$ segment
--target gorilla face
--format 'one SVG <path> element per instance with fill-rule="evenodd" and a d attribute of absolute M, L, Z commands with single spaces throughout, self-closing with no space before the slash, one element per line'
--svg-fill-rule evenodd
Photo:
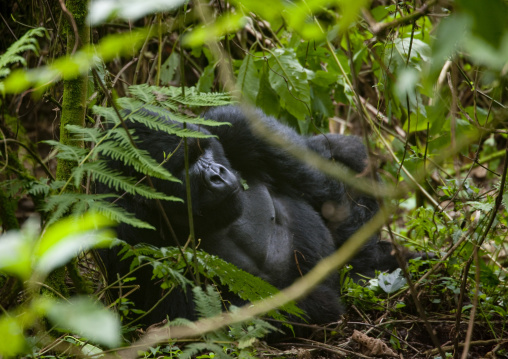
<path fill-rule="evenodd" d="M 224 153 L 222 146 L 216 138 L 207 138 L 201 139 L 187 138 L 189 170 L 189 181 L 190 185 L 192 210 L 196 234 L 209 233 L 230 223 L 242 213 L 242 202 L 238 197 L 241 186 L 239 176 L 232 168 Z M 163 206 L 177 232 L 188 232 L 187 200 L 186 181 L 183 140 L 175 136 L 164 133 L 158 132 L 156 138 L 147 139 L 144 134 L 139 148 L 147 148 L 151 155 L 160 162 L 164 161 L 163 154 L 172 153 L 171 157 L 163 164 L 180 182 L 172 182 L 153 179 L 155 187 L 162 192 L 180 198 L 184 202 L 164 202 Z M 208 134 L 207 130 L 187 125 L 188 128 Z"/>

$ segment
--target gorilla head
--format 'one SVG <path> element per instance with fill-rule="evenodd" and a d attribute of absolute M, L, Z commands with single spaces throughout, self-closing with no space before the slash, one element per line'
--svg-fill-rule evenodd
<path fill-rule="evenodd" d="M 203 134 L 202 138 L 196 138 L 188 137 L 186 143 L 188 151 L 188 170 L 194 223 L 197 234 L 208 233 L 229 224 L 239 216 L 242 210 L 242 202 L 237 199 L 241 187 L 239 176 L 232 168 L 218 139 L 212 136 L 206 129 L 187 124 L 187 131 L 191 130 Z M 156 131 L 136 122 L 128 122 L 128 127 L 134 131 L 134 139 L 139 149 L 146 150 L 153 159 L 164 166 L 178 181 L 170 181 L 153 178 L 152 182 L 156 190 L 174 197 L 182 201 L 161 201 L 162 205 L 177 235 L 187 236 L 189 232 L 187 205 L 185 157 L 185 147 L 183 138 L 160 131 Z M 157 227 L 161 224 L 153 221 L 161 216 L 155 203 L 143 198 L 126 195 L 122 200 L 121 204 L 129 210 L 134 212 L 137 217 Z M 109 166 L 140 180 L 145 178 L 145 175 L 134 170 L 117 161 L 111 161 Z M 175 127 L 182 129 L 182 124 L 168 120 L 166 121 Z M 165 241 L 165 245 L 174 245 L 174 241 Z"/>

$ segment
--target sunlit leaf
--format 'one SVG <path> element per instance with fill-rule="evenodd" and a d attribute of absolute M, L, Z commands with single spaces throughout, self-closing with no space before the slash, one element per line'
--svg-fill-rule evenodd
<path fill-rule="evenodd" d="M 215 23 L 197 28 L 184 38 L 183 42 L 186 46 L 195 47 L 200 46 L 211 40 L 215 40 L 228 33 L 234 32 L 244 27 L 247 22 L 246 18 L 240 13 L 235 14 L 227 13 L 219 18 Z"/>
<path fill-rule="evenodd" d="M 15 275 L 24 280 L 28 279 L 31 274 L 31 256 L 33 244 L 33 240 L 24 236 L 22 232 L 18 231 L 10 231 L 0 237 L 0 271 Z"/>
<path fill-rule="evenodd" d="M 48 273 L 52 270 L 64 264 L 76 255 L 80 251 L 99 246 L 106 246 L 110 244 L 114 237 L 113 231 L 101 231 L 102 228 L 115 224 L 105 217 L 96 213 L 89 213 L 82 217 L 69 217 L 62 220 L 49 227 L 42 236 L 35 250 L 36 270 L 44 273 Z"/>
<path fill-rule="evenodd" d="M 93 26 L 96 26 L 110 19 L 119 18 L 129 20 L 136 20 L 148 14 L 153 13 L 167 11 L 175 9 L 187 2 L 184 0 L 152 0 L 148 1 L 144 0 L 94 0 L 90 2 L 88 18 L 89 23 Z"/>
<path fill-rule="evenodd" d="M 95 301 L 85 297 L 72 298 L 69 302 L 64 302 L 56 303 L 49 308 L 47 314 L 50 320 L 61 329 L 68 330 L 81 335 L 96 343 L 105 345 L 109 347 L 114 347 L 120 344 L 120 322 L 118 317 L 111 311 L 95 303 Z"/>
<path fill-rule="evenodd" d="M 5 358 L 9 357 L 13 357 L 24 352 L 26 348 L 25 345 L 25 340 L 23 334 L 23 328 L 20 324 L 17 318 L 4 315 L 0 319 L 0 356 Z"/>

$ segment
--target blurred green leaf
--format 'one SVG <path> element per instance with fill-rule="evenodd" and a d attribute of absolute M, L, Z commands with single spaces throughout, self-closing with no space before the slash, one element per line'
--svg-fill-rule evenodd
<path fill-rule="evenodd" d="M 21 231 L 10 231 L 0 237 L 0 271 L 17 276 L 23 280 L 28 280 L 32 272 L 31 264 L 31 257 L 34 240 L 35 239 L 26 237 Z"/>
<path fill-rule="evenodd" d="M 62 220 L 49 227 L 42 236 L 34 252 L 36 263 L 35 262 L 36 270 L 44 273 L 48 273 L 52 270 L 64 264 L 77 255 L 78 251 L 85 250 L 94 247 L 108 246 L 115 237 L 113 230 L 101 230 L 102 228 L 113 225 L 114 223 L 102 215 L 93 212 L 85 214 L 83 217 L 69 217 Z"/>
<path fill-rule="evenodd" d="M 88 21 L 92 26 L 96 26 L 108 20 L 116 19 L 135 20 L 140 18 L 148 14 L 157 12 L 168 11 L 175 9 L 187 2 L 184 0 L 152 0 L 148 1 L 144 0 L 95 0 L 90 2 L 88 17 Z"/>
<path fill-rule="evenodd" d="M 47 315 L 51 321 L 61 329 L 69 330 L 85 337 L 96 343 L 105 345 L 109 347 L 114 347 L 120 345 L 120 322 L 118 317 L 111 311 L 97 304 L 91 299 L 84 297 L 76 297 L 67 302 L 54 303 L 48 310 Z"/>
<path fill-rule="evenodd" d="M 202 26 L 195 29 L 184 37 L 183 44 L 190 47 L 194 47 L 201 46 L 209 41 L 216 40 L 228 33 L 234 32 L 244 27 L 247 22 L 247 20 L 242 14 L 238 13 L 235 14 L 227 13 L 226 14 L 217 19 L 214 23 L 206 26 Z"/>
<path fill-rule="evenodd" d="M 17 318 L 4 315 L 0 319 L 0 355 L 6 358 L 10 357 L 14 357 L 20 354 L 25 352 L 26 344 L 23 332 L 24 331 Z"/>

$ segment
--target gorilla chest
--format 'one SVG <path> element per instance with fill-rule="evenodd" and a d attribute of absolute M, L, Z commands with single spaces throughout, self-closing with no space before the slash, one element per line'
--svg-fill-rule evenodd
<path fill-rule="evenodd" d="M 282 278 L 288 278 L 290 270 L 293 248 L 293 234 L 289 224 L 289 220 L 283 202 L 271 195 L 264 184 L 249 184 L 250 188 L 240 194 L 243 210 L 241 216 L 227 227 L 203 239 L 202 245 L 205 250 L 222 258 L 234 264 L 240 268 L 260 277 L 275 285 L 283 284 L 278 282 Z"/>

